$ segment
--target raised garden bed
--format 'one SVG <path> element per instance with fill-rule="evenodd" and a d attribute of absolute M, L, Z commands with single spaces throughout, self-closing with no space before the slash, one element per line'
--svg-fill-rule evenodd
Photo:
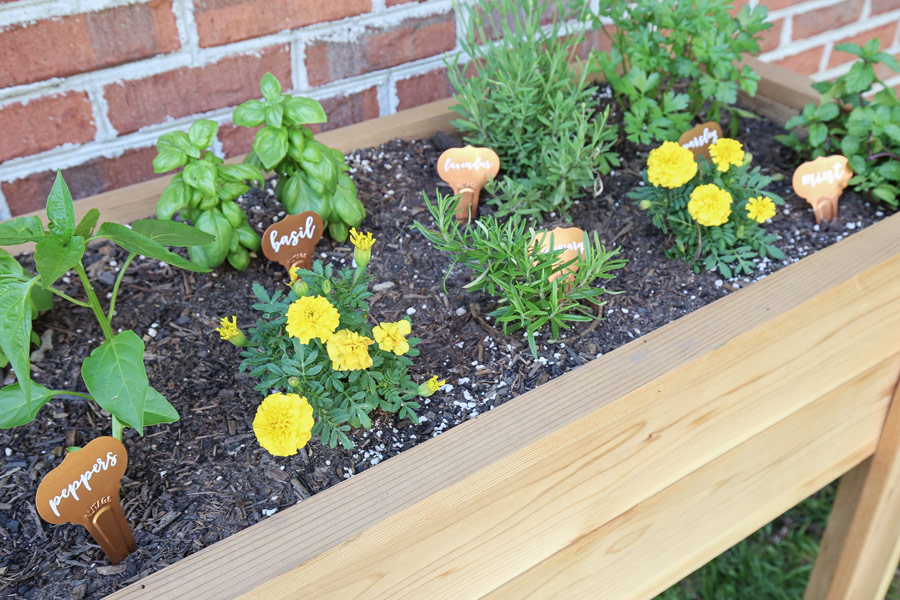
<path fill-rule="evenodd" d="M 438 283 L 448 262 L 407 229 L 413 219 L 425 220 L 418 191 L 434 189 L 433 167 L 442 139 L 352 154 L 350 162 L 377 239 L 374 273 L 396 285 L 380 292 L 372 311 L 387 320 L 414 308 L 413 325 L 426 329 L 417 375 L 447 375 L 455 390 L 433 396 L 423 412 L 429 419 L 415 427 L 380 418 L 380 434 L 355 435 L 359 449 L 351 453 L 311 445 L 305 459 L 274 459 L 257 448 L 248 427 L 260 395 L 236 374 L 237 352 L 210 331 L 219 315 L 237 313 L 241 324 L 253 319 L 248 284 L 256 279 L 270 288 L 283 284 L 281 267 L 260 264 L 245 274 L 220 269 L 213 278 L 177 273 L 151 262 L 141 265 L 119 302 L 121 323 L 148 335 L 150 378 L 168 382 L 183 422 L 127 440 L 132 456 L 123 503 L 138 537 L 139 552 L 103 576 L 85 561 L 106 562 L 81 531 L 31 523 L 28 507 L 39 477 L 57 463 L 52 453 L 74 431 L 88 439 L 106 431 L 106 419 L 77 401 L 55 401 L 32 427 L 0 433 L 0 446 L 13 449 L 0 474 L 1 501 L 12 505 L 0 515 L 16 522 L 13 570 L 4 573 L 23 597 L 98 596 L 223 537 L 277 508 L 277 514 L 113 595 L 118 598 L 294 597 L 300 589 L 308 597 L 526 597 L 645 597 L 654 594 L 873 453 L 900 369 L 900 221 L 893 217 L 742 290 L 710 274 L 695 276 L 682 264 L 662 258 L 661 238 L 624 196 L 630 182 L 607 179 L 607 202 L 574 214 L 609 244 L 622 244 L 631 263 L 613 287 L 628 292 L 612 299 L 602 324 L 563 345 L 544 346 L 543 361 L 532 361 L 522 340 L 500 337 L 482 316 L 478 298 L 463 294 L 453 278 L 444 297 Z M 347 151 L 397 137 L 421 138 L 450 129 L 447 101 L 322 135 L 324 142 Z M 839 223 L 814 233 L 811 213 L 797 200 L 775 222 L 794 260 L 877 220 L 876 209 L 848 194 Z M 764 79 L 751 107 L 779 123 L 810 98 L 789 74 L 758 64 Z M 103 216 L 127 221 L 148 214 L 165 180 L 75 204 L 80 211 L 134 197 L 134 203 Z M 39 366 L 52 374 L 85 349 L 66 346 L 67 329 L 80 326 L 74 321 L 49 321 L 57 347 Z M 759 163 L 786 173 L 777 148 L 757 124 L 746 141 Z M 468 422 L 373 469 L 368 467 L 462 420 Z M 334 260 L 348 259 L 350 250 L 322 242 L 318 248 Z M 272 219 L 272 205 L 261 204 L 250 219 Z M 118 258 L 101 246 L 93 258 L 105 264 Z M 650 333 L 646 333 L 722 296 L 728 296 Z M 306 498 L 361 469 L 360 475 Z M 171 355 L 184 357 L 176 375 Z M 418 278 L 402 276 L 412 267 Z"/>

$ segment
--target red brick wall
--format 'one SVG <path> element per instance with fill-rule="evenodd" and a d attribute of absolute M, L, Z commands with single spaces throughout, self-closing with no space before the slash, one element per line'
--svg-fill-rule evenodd
<path fill-rule="evenodd" d="M 5 0 L 0 3 L 0 201 L 0 218 L 42 208 L 55 168 L 62 168 L 77 198 L 151 178 L 155 138 L 172 128 L 185 130 L 195 118 L 211 118 L 222 124 L 214 150 L 229 157 L 247 152 L 253 133 L 230 124 L 232 106 L 259 95 L 257 82 L 266 70 L 276 74 L 286 89 L 321 100 L 330 117 L 325 129 L 387 114 L 448 96 L 451 92 L 441 55 L 456 48 L 456 18 L 451 0 L 99 0 L 47 3 L 40 0 Z M 762 58 L 821 80 L 848 69 L 847 56 L 833 51 L 834 45 L 846 40 L 861 42 L 877 35 L 892 54 L 900 54 L 900 0 L 756 0 L 768 6 L 774 27 L 766 33 Z"/>

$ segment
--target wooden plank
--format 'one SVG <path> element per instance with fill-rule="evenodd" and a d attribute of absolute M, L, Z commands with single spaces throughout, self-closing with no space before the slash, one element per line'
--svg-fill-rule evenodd
<path fill-rule="evenodd" d="M 804 600 L 820 600 L 826 597 L 832 577 L 849 530 L 853 515 L 856 509 L 871 463 L 871 457 L 844 475 L 841 479 L 828 521 L 804 596 Z"/>
<path fill-rule="evenodd" d="M 450 122 L 456 115 L 448 110 L 453 103 L 453 99 L 444 99 L 390 115 L 325 132 L 315 137 L 325 145 L 339 149 L 345 153 L 382 144 L 397 138 L 409 140 L 428 137 L 440 131 L 454 131 Z M 170 174 L 161 177 L 91 196 L 75 202 L 76 219 L 79 219 L 91 209 L 100 209 L 102 221 L 125 223 L 155 215 L 155 207 L 161 193 L 172 178 Z M 11 253 L 33 252 L 33 244 L 24 244 L 19 246 L 3 248 Z M 225 161 L 229 163 L 240 163 L 245 156 L 238 156 Z M 45 211 L 39 210 L 27 214 L 43 216 Z"/>
<path fill-rule="evenodd" d="M 820 488 L 874 452 L 900 369 L 900 356 L 895 356 L 723 455 L 599 528 L 487 595 L 485 599 L 526 598 L 614 600 L 652 598 L 682 578 Z"/>
<path fill-rule="evenodd" d="M 532 420 L 520 413 L 507 427 L 532 443 L 378 523 L 366 531 L 247 593 L 242 598 L 271 600 L 295 597 L 300 591 L 317 598 L 479 598 L 642 501 L 891 356 L 900 353 L 900 260 L 898 256 L 889 267 L 865 273 L 742 335 L 610 403 L 604 400 L 605 377 L 595 369 L 581 368 L 568 375 L 564 395 L 542 394 L 543 404 L 558 408 L 562 398 L 582 400 L 594 408 L 584 417 L 538 438 L 531 436 Z M 783 440 L 777 451 L 784 457 L 790 450 L 790 440 Z"/>
<path fill-rule="evenodd" d="M 879 443 L 860 494 L 859 499 L 825 598 L 829 600 L 842 600 L 850 598 L 864 600 L 884 598 L 887 592 L 900 558 L 900 386 L 895 383 L 895 392 Z"/>
<path fill-rule="evenodd" d="M 751 97 L 741 90 L 739 97 L 739 101 L 755 112 L 783 126 L 789 118 L 798 114 L 805 104 L 812 103 L 818 104 L 820 96 L 811 86 L 813 82 L 811 78 L 791 72 L 778 66 L 763 62 L 751 56 L 746 56 L 743 62 L 761 76 L 756 95 Z"/>
<path fill-rule="evenodd" d="M 344 541 L 348 540 L 404 509 L 503 460 L 534 442 L 606 405 L 619 406 L 618 399 L 653 382 L 670 371 L 746 335 L 755 328 L 820 295 L 839 296 L 849 306 L 854 298 L 891 305 L 884 295 L 896 298 L 900 248 L 900 217 L 894 216 L 728 297 L 714 303 L 446 433 L 218 543 L 111 596 L 115 598 L 224 598 L 236 596 Z M 865 331 L 860 320 L 853 329 Z M 270 559 L 276 551 L 280 560 Z M 846 284 L 840 291 L 831 289 Z"/>

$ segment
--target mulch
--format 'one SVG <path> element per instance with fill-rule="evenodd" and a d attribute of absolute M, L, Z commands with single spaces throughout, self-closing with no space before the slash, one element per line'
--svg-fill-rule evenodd
<path fill-rule="evenodd" d="M 608 297 L 601 321 L 564 334 L 570 341 L 550 343 L 546 334 L 539 338 L 539 358 L 532 357 L 521 333 L 505 336 L 484 317 L 495 305 L 495 299 L 461 289 L 473 276 L 457 266 L 441 286 L 451 258 L 434 250 L 411 226 L 415 220 L 429 222 L 421 191 L 448 190 L 434 170 L 440 152 L 461 142 L 447 134 L 413 142 L 397 141 L 348 155 L 348 164 L 368 213 L 364 226 L 377 238 L 370 270 L 378 283 L 370 311 L 375 319 L 391 321 L 410 314 L 414 333 L 423 339 L 412 375 L 420 382 L 435 373 L 448 381 L 444 389 L 424 401 L 419 425 L 376 412 L 372 431 L 353 431 L 354 450 L 329 449 L 314 439 L 298 456 L 272 457 L 257 445 L 250 425 L 262 395 L 252 389 L 254 381 L 239 371 L 239 349 L 219 340 L 214 330 L 220 317 L 234 314 L 244 329 L 254 323 L 252 282 L 273 290 L 286 284 L 284 269 L 259 257 L 244 273 L 224 266 L 207 275 L 181 271 L 153 260 L 136 260 L 123 281 L 113 327 L 134 330 L 147 343 L 146 363 L 151 384 L 165 394 L 181 414 L 180 422 L 151 428 L 142 439 L 129 429 L 124 440 L 131 459 L 122 488 L 123 506 L 139 548 L 120 565 L 111 566 L 83 527 L 50 525 L 39 520 L 33 502 L 39 480 L 61 462 L 65 448 L 109 433 L 109 415 L 82 399 L 56 399 L 44 407 L 33 424 L 0 433 L 0 596 L 16 598 L 99 598 L 476 416 L 572 369 L 866 227 L 884 216 L 884 209 L 848 192 L 841 201 L 840 219 L 818 228 L 809 207 L 789 190 L 794 157 L 772 138 L 782 129 L 766 119 L 743 123 L 740 138 L 765 172 L 784 177 L 772 187 L 788 201 L 769 227 L 788 257 L 783 261 L 762 261 L 753 276 L 727 280 L 715 273 L 693 273 L 686 264 L 664 257 L 667 240 L 625 194 L 637 183 L 649 148 L 619 143 L 625 164 L 605 179 L 602 196 L 581 198 L 572 215 L 574 225 L 597 233 L 606 246 L 620 246 L 628 264 L 607 287 L 622 293 Z M 57 302 L 55 309 L 36 320 L 34 328 L 52 344 L 33 366 L 33 378 L 45 386 L 83 390 L 79 364 L 103 338 L 89 310 Z M 104 242 L 90 249 L 84 259 L 101 299 L 109 292 L 126 253 Z M 284 216 L 270 180 L 264 189 L 252 191 L 239 200 L 258 232 Z M 350 264 L 353 247 L 325 238 L 317 245 L 318 257 L 338 265 Z M 66 293 L 81 297 L 76 276 L 60 283 Z M 11 370 L 0 372 L 6 384 L 14 380 Z"/>

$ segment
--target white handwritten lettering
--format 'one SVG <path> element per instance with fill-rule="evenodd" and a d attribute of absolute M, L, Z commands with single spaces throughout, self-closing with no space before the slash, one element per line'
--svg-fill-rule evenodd
<path fill-rule="evenodd" d="M 572 250 L 577 251 L 580 253 L 584 252 L 584 241 L 574 241 L 566 244 L 558 244 L 554 246 L 554 250 Z M 545 248 L 541 250 L 542 253 L 546 253 L 550 250 Z"/>
<path fill-rule="evenodd" d="M 491 169 L 493 165 L 491 161 L 486 161 L 479 157 L 478 156 L 474 162 L 470 161 L 462 162 L 458 163 L 454 162 L 449 158 L 445 159 L 444 168 L 445 171 L 458 170 L 468 170 L 472 171 L 479 170 L 487 170 Z"/>
<path fill-rule="evenodd" d="M 705 146 L 710 145 L 718 140 L 718 132 L 715 130 L 711 130 L 708 128 L 704 128 L 703 132 L 682 145 L 685 149 L 699 148 Z"/>
<path fill-rule="evenodd" d="M 289 246 L 293 247 L 298 245 L 301 239 L 312 239 L 315 229 L 314 217 L 308 216 L 303 226 L 285 235 L 280 235 L 274 228 L 270 233 L 269 237 L 270 245 L 276 254 L 282 246 Z"/>
<path fill-rule="evenodd" d="M 814 173 L 804 173 L 801 177 L 801 183 L 808 186 L 815 187 L 823 183 L 833 184 L 840 181 L 844 176 L 844 164 L 841 162 L 836 162 L 831 169 Z"/>
<path fill-rule="evenodd" d="M 79 500 L 78 489 L 83 487 L 90 492 L 92 489 L 89 483 L 94 474 L 98 474 L 109 469 L 110 466 L 115 466 L 117 462 L 117 455 L 111 451 L 107 453 L 105 460 L 102 458 L 97 458 L 95 464 L 78 478 L 62 489 L 59 495 L 53 497 L 49 502 L 50 508 L 56 516 L 60 516 L 58 509 L 59 503 L 64 499 L 71 498 L 77 501 Z"/>

